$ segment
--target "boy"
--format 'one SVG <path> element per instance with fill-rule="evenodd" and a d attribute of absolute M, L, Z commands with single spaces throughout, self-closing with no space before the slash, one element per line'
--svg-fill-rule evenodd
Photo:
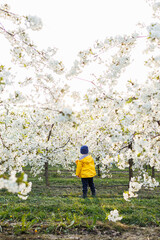
<path fill-rule="evenodd" d="M 88 154 L 89 152 L 88 146 L 85 145 L 80 148 L 80 152 L 82 155 L 82 157 L 78 160 L 76 162 L 77 165 L 76 174 L 77 177 L 81 178 L 83 190 L 83 198 L 86 198 L 87 196 L 87 190 L 88 184 L 90 188 L 92 193 L 92 196 L 95 196 L 95 187 L 93 182 L 93 178 L 96 174 L 95 166 L 94 161 L 91 155 Z"/>

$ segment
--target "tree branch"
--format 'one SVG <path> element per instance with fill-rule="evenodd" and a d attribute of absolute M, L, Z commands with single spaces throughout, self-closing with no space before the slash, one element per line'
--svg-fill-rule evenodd
<path fill-rule="evenodd" d="M 47 140 L 48 142 L 50 139 L 51 135 L 54 124 L 53 125 L 52 123 L 51 128 L 48 135 Z"/>
<path fill-rule="evenodd" d="M 150 138 L 153 139 L 159 137 L 160 137 L 160 134 L 158 134 L 156 135 Z"/>
<path fill-rule="evenodd" d="M 19 17 L 20 16 L 16 14 L 6 10 L 0 8 L 0 12 L 1 11 L 8 14 Z"/>
<path fill-rule="evenodd" d="M 43 53 L 36 49 L 33 45 L 29 43 L 29 44 L 26 42 L 22 40 L 21 39 L 22 43 L 23 43 L 27 46 L 31 48 L 37 53 L 39 54 L 37 55 L 40 55 L 44 60 L 48 60 L 47 59 L 43 54 Z M 14 38 L 15 41 L 20 42 L 19 40 L 15 38 L 15 35 L 7 31 L 1 23 L 2 28 L 1 26 L 0 29 L 2 30 L 9 35 Z M 23 49 L 25 50 L 24 47 Z"/>
<path fill-rule="evenodd" d="M 85 79 L 78 77 L 74 77 L 82 81 L 85 81 L 90 83 L 97 87 L 97 86 L 93 81 Z"/>
<path fill-rule="evenodd" d="M 1 135 L 0 133 L 0 137 L 3 147 L 9 149 L 5 144 Z"/>
<path fill-rule="evenodd" d="M 65 144 L 61 146 L 54 149 L 53 152 L 55 152 L 55 151 L 65 147 L 70 141 L 70 137 Z"/>

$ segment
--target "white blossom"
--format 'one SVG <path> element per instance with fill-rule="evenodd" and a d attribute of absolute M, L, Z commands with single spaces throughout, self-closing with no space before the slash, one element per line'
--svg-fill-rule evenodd
<path fill-rule="evenodd" d="M 160 39 L 160 24 L 158 23 L 153 23 L 148 27 L 149 35 L 151 38 L 155 38 Z"/>
<path fill-rule="evenodd" d="M 121 220 L 122 218 L 122 216 L 119 216 L 119 213 L 117 209 L 116 210 L 110 211 L 110 213 L 107 217 L 109 221 L 116 222 Z"/>
<path fill-rule="evenodd" d="M 40 30 L 41 30 L 43 25 L 42 22 L 42 21 L 39 17 L 35 16 L 28 15 L 27 17 L 26 15 L 26 25 L 29 29 L 30 28 L 35 31 Z"/>

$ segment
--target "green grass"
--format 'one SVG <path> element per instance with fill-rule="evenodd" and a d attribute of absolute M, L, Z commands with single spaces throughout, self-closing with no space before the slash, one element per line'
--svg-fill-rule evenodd
<path fill-rule="evenodd" d="M 13 231 L 16 234 L 30 231 L 36 229 L 40 232 L 49 233 L 56 233 L 60 231 L 67 232 L 79 229 L 85 229 L 88 231 L 92 231 L 96 228 L 116 228 L 118 227 L 122 229 L 133 225 L 140 226 L 160 226 L 160 213 L 159 209 L 160 195 L 160 190 L 158 187 L 155 191 L 141 190 L 139 197 L 128 202 L 123 199 L 123 192 L 128 189 L 128 178 L 127 171 L 120 171 L 114 168 L 113 178 L 103 179 L 95 176 L 94 180 L 97 191 L 97 197 L 95 198 L 90 197 L 90 191 L 86 200 L 79 197 L 82 193 L 81 180 L 71 176 L 70 172 L 62 172 L 62 175 L 56 174 L 56 169 L 52 167 L 52 172 L 50 172 L 50 187 L 46 187 L 44 181 L 38 181 L 38 177 L 34 178 L 30 176 L 29 178 L 33 183 L 32 191 L 26 201 L 20 199 L 15 195 L 9 193 L 4 189 L 0 191 L 0 225 L 4 227 L 4 229 L 14 224 Z M 119 223 L 113 224 L 106 219 L 106 216 L 110 211 L 118 208 L 119 213 L 123 216 L 120 226 Z M 156 178 L 160 179 L 159 173 L 156 173 Z"/>

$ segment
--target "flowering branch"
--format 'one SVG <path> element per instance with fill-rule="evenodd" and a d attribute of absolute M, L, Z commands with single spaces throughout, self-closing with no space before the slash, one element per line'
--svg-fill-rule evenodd
<path fill-rule="evenodd" d="M 54 149 L 53 152 L 54 152 L 59 149 L 64 148 L 70 141 L 70 137 L 65 144 L 61 146 Z"/>
<path fill-rule="evenodd" d="M 74 77 L 77 79 L 82 80 L 80 81 L 85 81 L 90 83 L 97 87 L 97 86 L 93 81 L 85 79 L 78 77 Z"/>
<path fill-rule="evenodd" d="M 9 151 L 9 149 L 5 144 L 1 135 L 0 133 L 0 137 L 3 147 L 8 149 Z"/>
<path fill-rule="evenodd" d="M 20 16 L 16 14 L 7 10 L 5 10 L 1 8 L 0 7 L 0 11 L 4 12 L 4 13 L 8 14 L 19 17 Z"/>
<path fill-rule="evenodd" d="M 41 52 L 34 47 L 33 44 L 29 43 L 25 42 L 27 41 L 21 40 L 23 44 L 24 43 L 26 46 L 30 47 L 37 53 L 45 60 L 47 60 L 47 59 L 43 54 L 43 52 Z M 2 30 L 7 34 L 12 37 L 13 37 L 16 42 L 19 42 L 19 40 L 15 38 L 15 35 L 17 34 L 13 34 L 7 31 L 1 23 L 0 24 L 3 26 L 1 27 L 0 28 Z M 23 49 L 25 50 L 24 47 Z"/>

